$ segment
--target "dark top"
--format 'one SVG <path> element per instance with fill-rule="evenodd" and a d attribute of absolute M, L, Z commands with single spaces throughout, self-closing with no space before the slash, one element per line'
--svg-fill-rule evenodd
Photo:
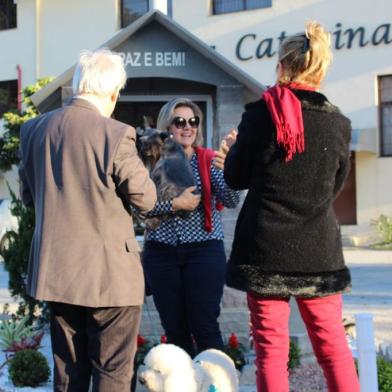
<path fill-rule="evenodd" d="M 146 230 L 146 241 L 155 241 L 164 243 L 170 245 L 176 245 L 184 243 L 190 243 L 207 241 L 216 239 L 221 241 L 224 237 L 221 219 L 221 214 L 216 207 L 216 200 L 221 201 L 226 208 L 235 208 L 239 201 L 240 196 L 240 192 L 234 191 L 227 186 L 223 177 L 223 171 L 217 168 L 211 162 L 210 174 L 212 193 L 211 203 L 212 217 L 212 224 L 213 228 L 211 232 L 205 231 L 205 219 L 203 205 L 201 201 L 196 209 L 192 211 L 184 218 L 175 214 L 171 214 L 172 210 L 172 200 L 157 202 L 153 210 L 146 214 L 147 217 L 153 217 L 169 213 L 171 215 L 169 219 L 165 220 L 154 230 Z M 194 152 L 190 160 L 190 164 L 194 179 L 199 193 L 202 194 L 202 185 L 197 157 Z"/>
<path fill-rule="evenodd" d="M 247 105 L 240 124 L 237 142 L 231 149 L 226 159 L 224 177 L 231 189 L 249 189 L 238 219 L 227 274 L 227 285 L 242 290 L 251 291 L 268 296 L 287 296 L 294 295 L 308 297 L 327 295 L 344 291 L 350 288 L 350 275 L 344 263 L 339 226 L 332 207 L 332 202 L 342 187 L 349 170 L 349 145 L 351 130 L 350 121 L 320 93 L 294 89 L 295 95 L 301 100 L 305 132 L 305 153 L 294 155 L 293 160 L 285 163 L 282 149 L 276 143 L 276 131 L 265 103 L 263 99 Z"/>

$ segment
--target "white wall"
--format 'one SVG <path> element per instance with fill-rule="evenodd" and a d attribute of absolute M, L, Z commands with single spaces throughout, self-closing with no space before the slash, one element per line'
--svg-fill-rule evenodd
<path fill-rule="evenodd" d="M 119 0 L 55 0 L 41 0 L 40 15 L 41 22 L 39 31 L 40 43 L 40 76 L 57 76 L 63 72 L 70 66 L 75 63 L 81 50 L 86 49 L 94 49 L 101 45 L 114 35 L 120 27 Z"/>
<path fill-rule="evenodd" d="M 181 0 L 173 0 L 174 19 L 211 45 L 215 45 L 218 51 L 261 82 L 268 85 L 274 82 L 277 56 L 259 59 L 255 58 L 245 61 L 238 60 L 235 54 L 236 44 L 243 35 L 250 33 L 256 34 L 256 39 L 250 38 L 244 39 L 243 50 L 244 56 L 254 56 L 258 43 L 266 38 L 274 38 L 274 52 L 278 46 L 277 38 L 283 30 L 288 34 L 303 31 L 307 20 L 318 20 L 332 32 L 337 31 L 336 24 L 341 22 L 343 31 L 349 28 L 365 27 L 368 38 L 378 25 L 392 22 L 386 15 L 392 15 L 392 2 L 385 0 L 362 1 L 346 0 L 273 0 L 273 6 L 270 8 L 219 15 L 212 15 L 207 0 L 203 1 L 204 8 L 200 6 L 200 0 L 192 0 L 185 2 Z M 339 106 L 350 117 L 355 128 L 369 128 L 377 126 L 377 112 L 375 106 L 375 75 L 392 73 L 392 63 L 386 60 L 390 55 L 392 45 L 381 44 L 377 47 L 370 44 L 360 49 L 355 42 L 352 49 L 342 49 L 334 52 L 335 58 L 323 88 L 330 100 Z M 342 34 L 343 42 L 347 39 Z"/>
<path fill-rule="evenodd" d="M 0 66 L 0 80 L 17 79 L 16 65 L 20 63 L 23 73 L 23 86 L 35 82 L 38 77 L 58 76 L 76 61 L 81 49 L 94 49 L 109 39 L 120 27 L 120 19 L 119 0 L 102 0 L 98 1 L 92 0 L 19 0 L 17 4 L 17 29 L 0 31 L 0 51 L 2 60 Z"/>
<path fill-rule="evenodd" d="M 17 28 L 6 30 L 0 30 L 0 51 L 1 55 L 0 72 L 0 81 L 13 80 L 17 80 L 17 73 L 16 66 L 20 64 L 22 71 L 22 80 L 24 85 L 32 83 L 36 80 L 35 76 L 36 68 L 35 37 L 36 16 L 35 7 L 36 0 L 24 0 L 18 2 L 17 15 Z M 0 170 L 0 199 L 8 195 L 7 181 L 17 192 L 17 181 L 16 172 L 2 173 Z M 2 133 L 3 122 L 0 122 L 1 129 L 0 132 Z"/>
<path fill-rule="evenodd" d="M 358 224 L 369 224 L 372 220 L 376 218 L 381 214 L 386 214 L 392 216 L 392 183 L 391 179 L 392 169 L 392 157 L 379 158 L 371 153 L 362 152 L 357 154 L 357 169 L 356 173 L 357 179 L 357 192 Z"/>
<path fill-rule="evenodd" d="M 6 30 L 0 30 L 0 51 L 1 55 L 0 74 L 0 81 L 11 80 L 17 79 L 16 65 L 20 63 L 23 74 L 23 80 L 24 84 L 32 83 L 35 79 L 35 63 L 36 59 L 35 50 L 35 4 L 36 0 L 24 0 L 18 2 L 17 9 L 17 28 Z"/>
<path fill-rule="evenodd" d="M 274 0 L 271 8 L 218 15 L 213 15 L 209 7 L 210 2 L 205 0 L 202 7 L 199 0 L 184 2 L 180 0 L 173 0 L 174 19 L 211 45 L 215 45 L 216 50 L 265 85 L 274 84 L 277 57 L 257 59 L 255 53 L 257 46 L 263 39 L 273 38 L 273 51 L 277 50 L 278 38 L 283 30 L 288 34 L 303 31 L 307 20 L 318 20 L 332 32 L 339 30 L 336 23 L 341 23 L 341 31 L 351 28 L 365 27 L 366 32 L 365 36 L 368 40 L 379 25 L 392 22 L 389 17 L 392 13 L 392 2 L 387 0 L 360 1 L 354 0 Z M 351 119 L 354 129 L 374 129 L 374 137 L 378 138 L 377 75 L 392 74 L 391 50 L 392 43 L 375 46 L 370 43 L 364 47 L 358 47 L 358 36 L 354 41 L 351 49 L 344 48 L 334 51 L 334 61 L 322 89 L 331 102 L 339 106 L 343 113 Z M 392 182 L 390 178 L 392 171 L 392 158 L 379 158 L 377 154 L 367 153 L 358 153 L 356 170 L 358 223 L 365 226 L 381 213 L 392 215 Z M 255 34 L 257 38 L 250 37 L 245 40 L 241 50 L 244 57 L 253 56 L 251 60 L 241 61 L 236 56 L 236 44 L 241 37 L 250 33 Z M 341 42 L 347 42 L 347 36 L 341 33 Z M 392 28 L 389 36 L 392 41 Z"/>
<path fill-rule="evenodd" d="M 243 35 L 251 33 L 256 35 L 255 39 L 247 39 L 242 49 L 245 56 L 254 55 L 257 45 L 264 39 L 273 37 L 273 51 L 278 49 L 278 38 L 283 30 L 288 34 L 304 31 L 305 21 L 314 19 L 320 21 L 332 32 L 337 30 L 336 24 L 341 23 L 343 29 L 365 27 L 368 38 L 376 27 L 384 23 L 391 23 L 392 2 L 388 0 L 361 1 L 353 0 L 273 0 L 273 7 L 263 9 L 212 16 L 210 0 L 173 0 L 173 18 L 210 45 L 215 45 L 217 51 L 264 84 L 272 84 L 275 79 L 275 68 L 277 57 L 240 61 L 235 54 L 236 44 Z M 34 82 L 36 77 L 57 76 L 75 62 L 81 49 L 93 49 L 112 37 L 120 26 L 119 0 L 19 0 L 18 5 L 18 28 L 0 32 L 0 52 L 2 56 L 0 67 L 0 80 L 16 79 L 16 64 L 21 64 L 23 72 L 23 85 Z M 376 83 L 377 75 L 392 74 L 391 50 L 392 44 L 375 46 L 369 44 L 363 48 L 359 48 L 356 39 L 352 49 L 344 48 L 334 52 L 334 61 L 323 87 L 323 91 L 351 120 L 354 129 L 373 129 L 376 138 L 378 131 L 377 88 Z M 382 212 L 392 215 L 392 187 L 390 177 L 392 170 L 392 158 L 379 158 L 376 154 L 357 153 L 357 195 L 358 223 L 365 224 Z M 0 195 L 3 188 L 0 183 Z"/>
<path fill-rule="evenodd" d="M 219 15 L 211 15 L 210 0 L 173 0 L 173 13 L 174 19 L 211 45 L 215 45 L 217 50 L 237 65 L 264 84 L 274 83 L 276 57 L 241 61 L 236 58 L 235 53 L 236 42 L 245 34 L 250 33 L 256 34 L 256 39 L 249 38 L 244 41 L 243 52 L 247 55 L 254 55 L 258 43 L 265 38 L 274 38 L 274 51 L 278 45 L 277 38 L 283 30 L 289 34 L 303 30 L 306 20 L 317 19 L 332 31 L 336 31 L 336 23 L 341 22 L 343 29 L 364 26 L 369 36 L 378 25 L 389 22 L 385 15 L 392 15 L 392 3 L 388 0 L 374 0 L 370 2 L 351 0 L 299 0 L 295 2 L 291 0 L 273 0 L 273 7 L 263 9 Z M 111 37 L 118 30 L 120 21 L 119 0 L 55 0 L 18 0 L 18 29 L 0 31 L 0 52 L 2 56 L 0 67 L 0 80 L 16 79 L 16 65 L 21 63 L 23 74 L 23 85 L 34 82 L 36 77 L 57 76 L 74 63 L 80 50 L 96 48 Z M 386 60 L 390 55 L 391 45 L 367 46 L 360 49 L 355 43 L 353 48 L 335 51 L 335 59 L 322 91 L 350 117 L 354 128 L 377 128 L 376 89 L 375 81 L 377 75 L 392 73 L 392 63 Z"/>
<path fill-rule="evenodd" d="M 0 31 L 0 51 L 1 55 L 0 72 L 0 81 L 17 79 L 16 65 L 20 63 L 22 70 L 22 86 L 35 83 L 38 77 L 57 76 L 77 61 L 79 53 L 82 49 L 94 49 L 111 38 L 120 27 L 120 17 L 119 0 L 54 0 L 19 0 L 17 4 L 17 29 Z M 17 190 L 16 171 L 5 174 L 0 172 L 0 198 L 8 195 L 6 180 Z"/>

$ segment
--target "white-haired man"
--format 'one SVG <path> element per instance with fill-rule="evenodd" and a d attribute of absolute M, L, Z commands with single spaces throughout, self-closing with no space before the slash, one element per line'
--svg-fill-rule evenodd
<path fill-rule="evenodd" d="M 21 130 L 21 159 L 20 172 L 21 198 L 26 205 L 35 207 L 36 225 L 31 247 L 28 274 L 28 292 L 32 297 L 49 302 L 51 311 L 51 334 L 54 359 L 54 391 L 88 392 L 91 376 L 93 391 L 116 392 L 129 391 L 144 291 L 144 279 L 129 208 L 130 204 L 143 211 L 152 210 L 156 201 L 156 189 L 137 154 L 135 143 L 135 129 L 111 118 L 120 90 L 126 83 L 126 74 L 121 56 L 105 50 L 81 53 L 73 78 L 74 97 L 69 105 L 42 115 L 24 124 Z"/>

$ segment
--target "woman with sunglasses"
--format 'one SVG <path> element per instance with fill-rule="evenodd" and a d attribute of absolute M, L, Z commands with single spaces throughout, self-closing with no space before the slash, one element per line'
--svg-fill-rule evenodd
<path fill-rule="evenodd" d="M 147 282 L 153 296 L 168 342 L 181 347 L 192 356 L 197 352 L 210 348 L 223 349 L 222 337 L 217 319 L 220 313 L 220 302 L 222 298 L 226 266 L 221 219 L 219 210 L 223 207 L 233 208 L 239 203 L 239 192 L 231 190 L 224 182 L 222 166 L 226 150 L 220 151 L 217 161 L 213 150 L 202 148 L 202 113 L 199 107 L 189 99 L 177 98 L 166 103 L 160 111 L 156 128 L 169 131 L 175 141 L 182 146 L 191 166 L 196 186 L 188 188 L 179 196 L 169 201 L 158 202 L 149 217 L 171 213 L 171 218 L 163 221 L 157 229 L 146 231 L 143 259 L 143 264 Z M 184 219 L 175 214 L 179 210 L 191 211 Z"/>
<path fill-rule="evenodd" d="M 257 390 L 265 392 L 289 392 L 287 361 L 289 353 L 289 297 L 295 297 L 301 315 L 304 321 L 317 359 L 322 367 L 330 392 L 359 392 L 359 384 L 352 356 L 348 347 L 342 322 L 342 294 L 351 288 L 350 274 L 344 263 L 340 231 L 332 206 L 333 200 L 341 189 L 349 170 L 350 121 L 318 91 L 331 60 L 330 35 L 317 22 L 309 22 L 304 33 L 289 36 L 280 44 L 277 84 L 264 92 L 262 99 L 247 105 L 238 129 L 238 139 L 227 154 L 224 172 L 227 183 L 235 189 L 249 189 L 237 222 L 231 256 L 228 264 L 227 285 L 246 291 L 256 352 Z"/>

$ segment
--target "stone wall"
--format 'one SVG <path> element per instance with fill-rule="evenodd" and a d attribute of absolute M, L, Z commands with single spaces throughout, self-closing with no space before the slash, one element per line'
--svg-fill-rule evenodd
<path fill-rule="evenodd" d="M 228 86 L 218 86 L 216 90 L 215 103 L 215 116 L 214 121 L 213 144 L 213 148 L 219 148 L 219 143 L 223 136 L 228 133 L 229 130 L 233 128 L 237 128 L 241 118 L 241 115 L 244 109 L 244 87 L 240 85 L 232 85 Z"/>

